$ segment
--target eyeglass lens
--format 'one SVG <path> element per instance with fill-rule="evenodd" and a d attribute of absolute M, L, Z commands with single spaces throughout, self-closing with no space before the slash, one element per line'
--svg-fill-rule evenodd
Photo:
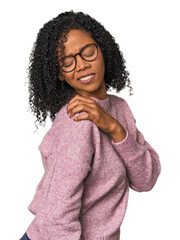
<path fill-rule="evenodd" d="M 93 61 L 97 56 L 97 48 L 95 44 L 89 44 L 83 48 L 80 53 L 80 55 L 84 60 L 89 61 Z M 76 63 L 76 60 L 74 56 L 70 55 L 65 57 L 61 60 L 61 69 L 66 72 L 72 71 L 75 67 Z"/>

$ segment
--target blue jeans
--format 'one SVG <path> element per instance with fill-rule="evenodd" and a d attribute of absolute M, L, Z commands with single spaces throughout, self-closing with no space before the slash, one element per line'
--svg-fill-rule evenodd
<path fill-rule="evenodd" d="M 31 240 L 28 236 L 26 232 L 22 237 L 22 238 L 18 240 Z"/>

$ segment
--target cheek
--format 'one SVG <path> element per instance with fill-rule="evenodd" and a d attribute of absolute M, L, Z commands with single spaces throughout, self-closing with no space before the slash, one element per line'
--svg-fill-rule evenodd
<path fill-rule="evenodd" d="M 98 63 L 98 69 L 100 73 L 100 74 L 104 76 L 105 71 L 105 67 L 104 60 L 102 57 L 98 60 L 100 60 Z"/>
<path fill-rule="evenodd" d="M 99 57 L 99 67 L 102 73 L 103 72 L 105 71 L 105 65 L 103 56 L 102 52 L 100 52 Z"/>
<path fill-rule="evenodd" d="M 68 73 L 70 74 L 65 73 L 64 76 L 66 81 L 70 83 L 71 83 L 74 77 L 74 73 Z"/>

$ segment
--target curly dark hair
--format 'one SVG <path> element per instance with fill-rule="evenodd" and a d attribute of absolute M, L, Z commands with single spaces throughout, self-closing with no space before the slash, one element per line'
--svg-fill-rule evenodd
<path fill-rule="evenodd" d="M 66 34 L 72 29 L 86 30 L 99 46 L 103 54 L 105 65 L 105 73 L 104 77 L 105 81 L 106 89 L 111 91 L 110 87 L 114 88 L 118 92 L 125 88 L 126 84 L 130 89 L 130 95 L 134 95 L 131 92 L 133 88 L 129 86 L 131 82 L 128 77 L 129 75 L 125 65 L 126 62 L 120 49 L 114 38 L 97 20 L 82 12 L 75 12 L 71 11 L 61 13 L 56 17 L 44 24 L 37 34 L 37 38 L 33 45 L 29 60 L 28 74 L 29 82 L 28 88 L 29 92 L 29 106 L 36 117 L 35 126 L 37 121 L 38 121 L 41 126 L 45 121 L 49 112 L 51 121 L 55 119 L 57 113 L 63 105 L 69 102 L 71 98 L 75 96 L 76 94 L 75 90 L 65 81 L 60 81 L 58 77 L 59 73 L 63 78 L 63 74 L 59 66 L 58 47 L 60 50 L 60 56 L 62 56 L 64 48 L 63 43 L 67 41 Z"/>

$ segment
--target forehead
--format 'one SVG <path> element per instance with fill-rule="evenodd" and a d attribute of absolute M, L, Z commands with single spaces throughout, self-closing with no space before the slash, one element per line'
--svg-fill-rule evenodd
<path fill-rule="evenodd" d="M 67 42 L 64 43 L 64 47 L 65 47 L 64 51 L 65 55 L 74 54 L 80 51 L 82 47 L 83 47 L 87 44 L 91 43 L 95 43 L 95 42 L 88 32 L 80 30 L 75 29 L 71 29 L 66 36 L 67 38 Z"/>

